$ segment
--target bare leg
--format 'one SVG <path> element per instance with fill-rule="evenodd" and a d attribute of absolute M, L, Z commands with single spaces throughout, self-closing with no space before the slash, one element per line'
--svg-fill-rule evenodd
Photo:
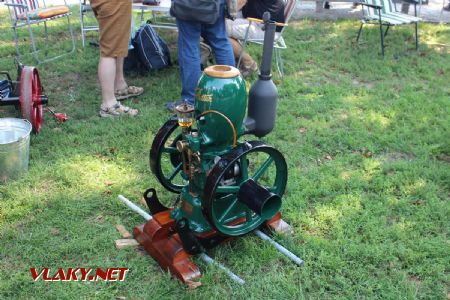
<path fill-rule="evenodd" d="M 100 57 L 98 68 L 98 74 L 102 92 L 102 104 L 106 107 L 110 107 L 114 105 L 117 101 L 114 92 L 114 84 L 116 76 L 116 58 L 108 57 Z"/>
<path fill-rule="evenodd" d="M 230 43 L 233 49 L 234 56 L 236 60 L 239 59 L 239 56 L 242 50 L 242 46 L 241 45 L 236 39 L 230 38 L 229 39 Z M 245 53 L 242 53 L 241 65 L 248 66 L 252 65 L 254 64 L 254 60 L 252 58 L 248 53 L 244 52 Z"/>
<path fill-rule="evenodd" d="M 125 88 L 128 86 L 124 77 L 123 70 L 124 61 L 124 57 L 117 57 L 116 64 L 115 76 L 114 85 L 115 90 L 120 90 Z"/>

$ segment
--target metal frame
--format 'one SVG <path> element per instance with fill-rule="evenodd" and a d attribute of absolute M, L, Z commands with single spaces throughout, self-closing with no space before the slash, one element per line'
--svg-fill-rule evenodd
<path fill-rule="evenodd" d="M 7 6 L 11 21 L 11 27 L 15 44 L 18 61 L 22 55 L 23 56 L 19 49 L 19 41 L 16 29 L 22 27 L 28 27 L 32 48 L 32 55 L 38 64 L 50 61 L 72 53 L 75 51 L 75 42 L 70 19 L 71 12 L 48 18 L 37 20 L 31 20 L 28 16 L 29 11 L 39 8 L 46 8 L 45 0 L 42 0 L 42 6 L 39 5 L 39 0 L 24 2 L 29 4 L 28 5 L 24 4 L 17 0 L 8 0 L 4 3 Z M 38 54 L 41 50 L 37 49 L 34 35 L 32 25 L 44 23 L 45 37 L 45 50 L 47 50 L 49 45 L 48 42 L 48 31 L 47 22 L 57 19 L 64 18 L 65 16 L 67 19 L 69 36 L 71 37 L 72 47 L 68 52 L 41 60 Z M 17 18 L 17 12 L 25 13 L 26 20 L 21 20 Z M 65 6 L 67 6 L 66 0 L 64 0 Z"/>
<path fill-rule="evenodd" d="M 97 25 L 85 25 L 84 22 L 85 14 L 88 12 L 92 12 L 92 9 L 88 0 L 79 0 L 80 10 L 80 23 L 81 31 L 82 45 L 83 49 L 85 47 L 86 33 L 86 32 L 93 31 L 99 31 L 99 26 Z"/>
<path fill-rule="evenodd" d="M 151 12 L 151 19 L 149 19 L 151 23 L 152 27 L 156 28 L 176 30 L 177 31 L 178 29 L 175 22 L 174 23 L 164 22 L 159 22 L 158 19 L 160 15 L 164 15 L 168 17 L 172 18 L 169 13 L 170 12 L 171 0 L 161 0 L 159 5 L 145 5 L 141 3 L 133 3 L 133 10 L 140 12 L 139 23 L 139 27 L 145 24 L 144 16 L 145 12 Z"/>
<path fill-rule="evenodd" d="M 356 42 L 358 43 L 360 38 L 363 26 L 365 24 L 379 25 L 380 36 L 381 52 L 382 56 L 384 56 L 384 50 L 386 46 L 384 40 L 388 32 L 390 27 L 395 26 L 407 25 L 411 23 L 415 23 L 415 47 L 417 51 L 419 47 L 418 32 L 418 25 L 419 21 L 407 23 L 397 24 L 390 23 L 382 20 L 382 12 L 383 6 L 379 5 L 370 4 L 365 2 L 355 2 L 367 7 L 372 8 L 377 10 L 376 14 L 378 18 L 373 17 L 369 17 L 366 13 L 364 9 L 363 10 L 364 17 L 361 21 L 361 24 L 357 35 Z M 405 2 L 409 2 L 410 4 L 414 4 L 414 14 L 417 18 L 417 2 L 413 0 L 409 1 L 405 0 Z M 383 26 L 386 26 L 386 29 L 383 33 Z M 397 11 L 396 7 L 397 6 L 393 5 L 396 13 Z"/>

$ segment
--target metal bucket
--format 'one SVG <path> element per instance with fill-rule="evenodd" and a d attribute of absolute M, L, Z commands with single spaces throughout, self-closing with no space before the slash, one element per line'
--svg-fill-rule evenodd
<path fill-rule="evenodd" d="M 12 118 L 0 118 L 0 183 L 5 182 L 8 180 L 17 179 L 28 170 L 29 158 L 29 154 L 30 134 L 33 126 L 27 120 Z"/>

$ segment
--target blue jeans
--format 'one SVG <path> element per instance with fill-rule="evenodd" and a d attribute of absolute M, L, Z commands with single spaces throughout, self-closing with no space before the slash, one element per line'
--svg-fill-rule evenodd
<path fill-rule="evenodd" d="M 181 99 L 193 104 L 195 96 L 195 90 L 199 79 L 201 75 L 200 56 L 200 36 L 202 36 L 211 47 L 217 64 L 234 66 L 235 62 L 232 48 L 229 42 L 225 28 L 224 11 L 224 0 L 221 0 L 219 19 L 213 24 L 203 24 L 195 22 L 184 21 L 179 19 L 176 20 L 179 33 L 178 40 L 178 54 L 180 69 L 180 73 L 182 85 Z"/>

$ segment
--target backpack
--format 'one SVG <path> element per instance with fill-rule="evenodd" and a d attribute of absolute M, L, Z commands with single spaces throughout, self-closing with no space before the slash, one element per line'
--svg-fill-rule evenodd
<path fill-rule="evenodd" d="M 135 54 L 139 61 L 142 68 L 147 71 L 161 69 L 167 67 L 171 64 L 169 48 L 165 42 L 149 24 L 145 24 L 140 28 L 135 37 L 133 43 L 135 50 Z"/>

